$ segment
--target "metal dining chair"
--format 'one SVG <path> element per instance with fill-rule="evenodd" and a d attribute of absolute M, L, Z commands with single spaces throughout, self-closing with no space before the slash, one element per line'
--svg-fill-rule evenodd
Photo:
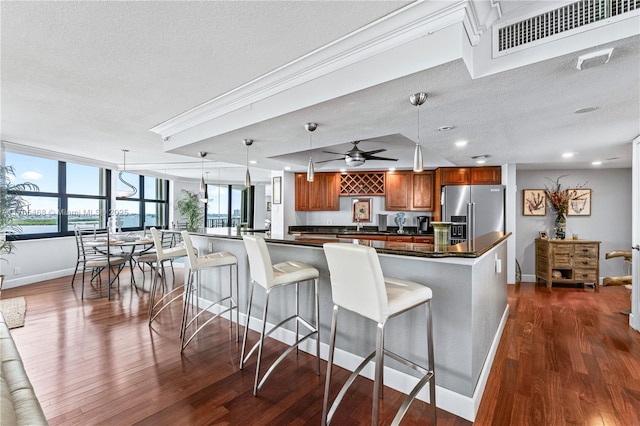
<path fill-rule="evenodd" d="M 97 279 L 101 285 L 101 276 L 103 271 L 107 271 L 108 280 L 108 298 L 111 299 L 111 286 L 116 279 L 119 282 L 120 273 L 127 262 L 127 258 L 120 256 L 111 254 L 111 246 L 108 232 L 99 233 L 91 229 L 84 229 L 76 228 L 74 231 L 79 244 L 82 269 L 82 283 L 81 298 L 84 299 L 85 275 L 87 270 L 91 271 L 91 276 L 90 283 Z M 112 271 L 114 275 L 112 279 L 111 276 Z"/>

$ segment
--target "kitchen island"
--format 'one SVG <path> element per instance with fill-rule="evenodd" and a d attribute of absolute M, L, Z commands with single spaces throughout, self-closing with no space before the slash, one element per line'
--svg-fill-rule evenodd
<path fill-rule="evenodd" d="M 254 232 L 266 239 L 274 263 L 292 259 L 314 265 L 320 272 L 320 336 L 323 359 L 327 356 L 332 306 L 329 274 L 322 246 L 325 241 L 336 241 L 370 245 L 376 249 L 385 275 L 423 283 L 433 289 L 432 301 L 437 393 L 437 406 L 473 422 L 508 313 L 506 271 L 501 264 L 506 257 L 506 240 L 510 235 L 497 232 L 484 235 L 469 242 L 451 246 L 445 251 L 435 252 L 431 244 L 389 242 L 385 241 L 340 239 L 333 235 L 321 235 L 300 239 L 291 234 L 282 239 L 270 239 L 268 233 Z M 335 363 L 352 371 L 375 346 L 375 324 L 343 310 L 341 316 L 341 332 L 337 338 Z M 247 255 L 242 240 L 236 229 L 221 228 L 192 234 L 194 243 L 201 253 L 224 250 L 233 253 L 239 261 L 241 323 L 246 324 L 246 308 L 249 280 Z M 411 359 L 423 359 L 426 346 L 425 313 L 423 309 L 417 309 L 389 322 L 386 343 L 397 352 Z M 385 368 L 385 384 L 407 393 L 416 381 L 410 370 L 390 360 Z M 269 322 L 277 322 L 277 313 L 290 312 L 294 295 L 293 289 L 282 289 L 286 296 L 273 298 L 270 304 Z M 314 294 L 305 286 L 301 286 L 301 312 L 311 312 Z M 286 331 L 272 336 L 289 344 L 292 340 L 293 331 Z M 214 280 L 227 279 L 224 271 L 214 271 Z M 262 305 L 264 296 L 259 292 L 254 297 L 254 303 Z M 217 295 L 204 291 L 202 298 L 213 300 Z M 372 379 L 373 368 L 365 369 L 364 375 Z M 258 329 L 258 319 L 251 320 L 251 329 Z M 303 349 L 313 354 L 313 343 Z M 422 394 L 419 398 L 427 400 L 427 394 Z M 413 339 L 406 339 L 406 334 L 412 335 Z"/>

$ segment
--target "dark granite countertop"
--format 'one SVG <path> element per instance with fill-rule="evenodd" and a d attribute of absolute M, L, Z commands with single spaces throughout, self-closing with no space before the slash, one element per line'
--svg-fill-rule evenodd
<path fill-rule="evenodd" d="M 355 226 L 289 226 L 289 234 L 293 235 L 298 234 L 303 234 L 344 235 L 355 235 L 359 234 L 366 235 L 395 235 L 418 236 L 433 236 L 434 232 L 431 226 L 427 232 L 419 232 L 416 227 L 404 227 L 402 234 L 398 233 L 398 227 L 387 227 L 387 231 L 379 231 L 377 226 L 363 226 L 359 232 Z"/>
<path fill-rule="evenodd" d="M 419 257 L 439 258 L 450 257 L 475 258 L 480 256 L 510 236 L 512 233 L 494 232 L 483 235 L 469 241 L 449 246 L 444 250 L 435 251 L 433 244 L 380 241 L 361 239 L 354 239 L 338 238 L 336 235 L 342 232 L 308 235 L 285 235 L 284 239 L 272 239 L 269 232 L 244 231 L 240 234 L 250 234 L 262 236 L 267 242 L 315 247 L 320 247 L 327 242 L 336 242 L 355 243 L 374 247 L 378 253 Z M 236 228 L 212 228 L 202 232 L 192 233 L 196 235 L 236 239 L 241 239 L 241 235 L 238 235 Z M 349 231 L 344 234 L 353 235 Z"/>

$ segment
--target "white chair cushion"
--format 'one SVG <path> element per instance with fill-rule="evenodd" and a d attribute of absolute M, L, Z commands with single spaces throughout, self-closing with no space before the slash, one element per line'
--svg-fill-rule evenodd
<path fill-rule="evenodd" d="M 274 277 L 271 286 L 275 286 L 285 284 L 292 283 L 314 279 L 319 277 L 319 271 L 312 266 L 301 262 L 291 261 L 287 261 L 273 265 L 273 273 Z"/>
<path fill-rule="evenodd" d="M 408 309 L 426 302 L 432 298 L 432 291 L 430 288 L 411 281 L 388 277 L 384 278 L 389 307 L 389 317 Z"/>
<path fill-rule="evenodd" d="M 237 264 L 237 258 L 232 254 L 228 252 L 215 252 L 217 253 L 212 253 L 205 256 L 199 257 L 196 260 L 196 264 L 194 269 L 198 270 L 215 267 Z"/>

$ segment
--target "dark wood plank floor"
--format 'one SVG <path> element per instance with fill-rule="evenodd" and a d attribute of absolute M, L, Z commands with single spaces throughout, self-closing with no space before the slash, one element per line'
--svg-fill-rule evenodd
<path fill-rule="evenodd" d="M 315 376 L 313 357 L 303 353 L 290 356 L 268 381 L 257 398 L 251 394 L 255 359 L 241 372 L 238 367 L 240 347 L 225 320 L 214 321 L 180 356 L 178 337 L 179 306 L 161 315 L 152 328 L 147 325 L 148 292 L 130 288 L 129 277 L 125 274 L 119 291 L 111 301 L 88 290 L 89 298 L 81 302 L 78 289 L 70 288 L 70 277 L 4 290 L 1 297 L 25 296 L 27 300 L 26 327 L 11 330 L 50 425 L 129 424 L 152 425 L 267 425 L 320 425 L 324 376 Z M 617 312 L 630 304 L 628 292 L 620 287 L 605 287 L 598 291 L 578 288 L 548 288 L 529 283 L 509 287 L 510 314 L 476 421 L 480 425 L 640 425 L 640 334 L 629 329 L 626 317 Z M 366 425 L 370 423 L 371 382 L 360 377 L 334 418 L 336 425 Z M 389 424 L 404 395 L 389 389 L 381 405 L 381 424 Z M 428 405 L 418 401 L 412 407 L 403 424 L 423 424 L 428 421 Z M 443 425 L 470 425 L 468 421 L 438 409 L 438 424 Z M 266 361 L 272 361 L 284 345 L 271 340 L 265 349 Z M 347 373 L 339 368 L 335 381 L 343 381 Z"/>

